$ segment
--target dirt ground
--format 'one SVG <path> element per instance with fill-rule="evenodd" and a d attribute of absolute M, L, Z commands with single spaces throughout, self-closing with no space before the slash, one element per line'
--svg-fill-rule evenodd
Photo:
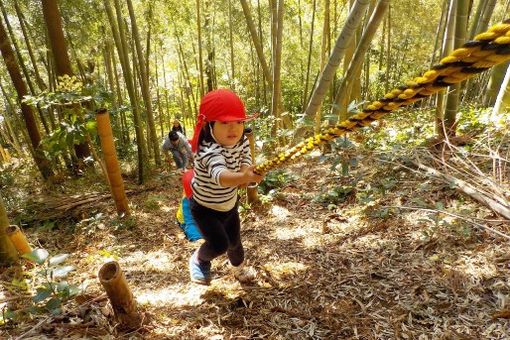
<path fill-rule="evenodd" d="M 170 339 L 500 339 L 510 338 L 510 311 L 508 304 L 510 285 L 508 240 L 443 215 L 412 209 L 387 208 L 398 206 L 413 206 L 417 197 L 426 202 L 442 201 L 450 212 L 468 208 L 477 218 L 498 220 L 496 216 L 451 189 L 400 169 L 381 168 L 373 172 L 341 201 L 333 203 L 318 202 L 313 198 L 343 183 L 343 179 L 330 174 L 329 167 L 312 157 L 288 169 L 299 178 L 278 189 L 271 201 L 259 206 L 241 208 L 242 235 L 248 265 L 258 274 L 252 282 L 242 283 L 235 279 L 225 256 L 213 261 L 214 279 L 209 287 L 190 283 L 187 264 L 190 255 L 201 241 L 189 242 L 175 223 L 175 214 L 181 191 L 178 177 L 165 174 L 140 187 L 127 183 L 133 218 L 119 223 L 109 200 L 98 201 L 82 213 L 83 221 L 71 227 L 63 225 L 50 229 L 27 229 L 29 240 L 49 250 L 51 254 L 71 253 L 70 261 L 76 268 L 69 280 L 82 285 L 81 298 L 68 303 L 60 316 L 39 316 L 0 328 L 1 338 L 46 339 L 119 339 L 123 338 Z M 125 332 L 117 327 L 96 275 L 106 261 L 117 260 L 125 274 L 144 320 L 144 327 Z M 382 182 L 392 175 L 395 183 L 376 199 L 366 203 L 362 202 L 360 189 Z M 510 225 L 504 222 L 484 222 L 509 235 Z"/>

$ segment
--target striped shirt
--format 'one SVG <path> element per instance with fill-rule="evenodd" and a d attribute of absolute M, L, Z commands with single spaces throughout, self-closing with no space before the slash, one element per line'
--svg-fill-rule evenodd
<path fill-rule="evenodd" d="M 225 147 L 213 142 L 202 142 L 194 160 L 194 176 L 192 182 L 193 197 L 199 204 L 211 209 L 222 211 L 229 211 L 235 206 L 237 199 L 237 187 L 225 187 L 220 185 L 220 175 L 223 171 L 227 170 L 238 173 L 243 165 L 248 166 L 252 164 L 248 139 L 244 136 L 237 144 L 231 147 Z"/>

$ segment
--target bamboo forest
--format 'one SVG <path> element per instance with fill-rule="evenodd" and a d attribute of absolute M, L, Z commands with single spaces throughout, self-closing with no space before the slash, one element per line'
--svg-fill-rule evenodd
<path fill-rule="evenodd" d="M 510 0 L 0 0 L 0 339 L 510 339 Z"/>

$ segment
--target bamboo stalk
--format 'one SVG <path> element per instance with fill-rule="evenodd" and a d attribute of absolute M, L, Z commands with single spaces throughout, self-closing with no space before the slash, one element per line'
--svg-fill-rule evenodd
<path fill-rule="evenodd" d="M 99 136 L 104 159 L 106 166 L 108 179 L 110 184 L 112 195 L 114 199 L 118 215 L 129 215 L 129 210 L 128 203 L 124 188 L 124 184 L 121 175 L 119 163 L 116 154 L 110 122 L 109 114 L 106 109 L 102 109 L 97 112 L 96 117 L 98 134 Z"/>
<path fill-rule="evenodd" d="M 253 131 L 250 127 L 245 129 L 245 134 L 247 137 L 249 141 L 250 145 L 250 152 L 252 161 L 252 165 L 255 165 L 255 147 Z M 253 185 L 249 184 L 247 188 L 247 199 L 248 203 L 256 203 L 260 201 L 258 197 L 257 185 Z"/>
<path fill-rule="evenodd" d="M 7 235 L 18 252 L 18 253 L 22 255 L 27 253 L 31 253 L 32 249 L 28 242 L 27 238 L 19 227 L 15 225 L 10 225 L 6 230 Z"/>
<path fill-rule="evenodd" d="M 123 328 L 131 329 L 135 329 L 140 327 L 142 323 L 142 319 L 140 315 L 137 311 L 137 307 L 136 302 L 130 290 L 124 275 L 119 265 L 116 261 L 106 263 L 102 266 L 98 274 L 101 285 L 104 287 L 114 311 L 115 316 Z"/>

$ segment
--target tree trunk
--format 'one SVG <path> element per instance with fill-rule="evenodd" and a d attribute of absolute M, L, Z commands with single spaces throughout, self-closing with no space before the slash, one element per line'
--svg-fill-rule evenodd
<path fill-rule="evenodd" d="M 138 166 L 138 183 L 142 184 L 144 180 L 144 175 L 145 159 L 143 150 L 144 140 L 140 116 L 138 109 L 138 104 L 136 100 L 131 69 L 128 58 L 128 49 L 125 37 L 121 10 L 119 0 L 114 1 L 115 8 L 117 15 L 117 22 L 116 24 L 112 9 L 108 0 L 103 0 L 106 12 L 109 20 L 120 61 L 125 80 L 127 90 L 130 100 L 135 128 L 137 146 Z"/>
<path fill-rule="evenodd" d="M 357 0 L 352 7 L 345 24 L 342 30 L 338 36 L 334 47 L 330 56 L 327 64 L 322 72 L 305 111 L 305 116 L 311 118 L 316 114 L 323 100 L 337 70 L 344 56 L 346 50 L 354 36 L 356 30 L 361 22 L 362 15 L 368 7 L 370 0 Z"/>
<path fill-rule="evenodd" d="M 16 37 L 12 28 L 10 24 L 9 17 L 6 11 L 2 1 L 0 1 L 0 8 L 2 12 L 6 26 L 8 32 L 18 61 L 18 65 L 19 65 L 24 76 L 29 89 L 31 95 L 37 95 L 28 69 L 25 64 L 24 59 L 21 53 L 21 50 L 18 45 Z M 37 105 L 36 109 L 40 120 L 46 133 L 50 133 L 49 127 L 43 114 L 42 110 Z"/>
<path fill-rule="evenodd" d="M 357 78 L 356 75 L 359 74 L 364 57 L 377 30 L 389 6 L 389 0 L 379 0 L 379 1 L 362 36 L 340 86 L 337 91 L 332 112 L 333 115 L 338 115 L 338 121 L 342 121 L 348 118 L 347 105 L 352 89 L 352 82 Z"/>
<path fill-rule="evenodd" d="M 310 74 L 312 54 L 313 49 L 314 27 L 316 12 L 316 0 L 313 0 L 312 11 L 312 17 L 311 21 L 310 36 L 308 50 L 307 64 L 305 78 L 303 96 L 303 110 L 304 110 L 308 97 L 308 90 Z"/>
<path fill-rule="evenodd" d="M 505 111 L 510 113 L 510 65 L 508 65 L 506 70 L 504 79 L 502 82 L 501 87 L 494 106 L 492 113 L 492 120 L 494 121 L 498 119 Z"/>
<path fill-rule="evenodd" d="M 138 58 L 138 68 L 141 74 L 141 87 L 143 99 L 145 104 L 149 130 L 150 134 L 150 143 L 154 154 L 156 165 L 160 167 L 161 163 L 160 150 L 155 126 L 154 117 L 152 110 L 152 105 L 149 84 L 149 75 L 148 75 L 144 56 L 140 42 L 140 37 L 134 11 L 131 0 L 127 0 L 128 7 L 136 50 Z"/>
<path fill-rule="evenodd" d="M 273 87 L 272 77 L 268 65 L 264 56 L 261 42 L 258 37 L 254 23 L 246 0 L 240 0 L 247 25 L 251 35 L 252 40 L 254 44 L 257 54 L 260 63 L 266 80 L 269 86 Z"/>
<path fill-rule="evenodd" d="M 123 180 L 121 175 L 120 166 L 117 158 L 110 121 L 109 114 L 104 108 L 96 113 L 97 128 L 107 172 L 108 180 L 117 211 L 119 216 L 125 216 L 129 215 L 129 210 L 127 198 L 125 193 Z"/>
<path fill-rule="evenodd" d="M 484 9 L 479 25 L 477 25 L 476 33 L 478 34 L 478 33 L 486 31 L 488 28 L 490 19 L 494 11 L 495 5 L 496 7 L 497 0 L 486 0 L 487 3 Z"/>
<path fill-rule="evenodd" d="M 510 62 L 506 62 L 495 66 L 491 71 L 491 74 L 490 78 L 485 95 L 484 105 L 487 107 L 494 106 L 499 93 L 502 86 L 505 75 L 507 69 L 510 64 Z"/>
<path fill-rule="evenodd" d="M 231 85 L 230 85 L 233 90 L 235 90 L 235 71 L 234 64 L 235 66 L 234 57 L 234 47 L 233 38 L 232 9 L 232 0 L 228 0 L 228 9 L 229 36 L 230 58 L 230 62 L 231 74 L 230 81 Z"/>
<path fill-rule="evenodd" d="M 66 43 L 62 27 L 62 21 L 59 9 L 55 0 L 42 0 L 43 13 L 49 38 L 51 51 L 54 59 L 57 76 L 62 76 L 67 75 L 71 77 L 73 76 L 73 72 L 71 66 Z M 76 155 L 79 159 L 84 159 L 90 156 L 90 152 L 88 144 L 84 142 L 74 146 Z"/>
<path fill-rule="evenodd" d="M 181 65 L 184 67 L 180 68 L 184 71 L 184 76 L 186 88 L 186 94 L 189 95 L 193 104 L 193 110 L 196 116 L 198 115 L 197 105 L 197 101 L 194 94 L 192 89 L 192 85 L 190 76 L 182 46 L 179 36 L 175 34 L 178 44 L 178 50 L 180 58 Z"/>
<path fill-rule="evenodd" d="M 18 254 L 16 249 L 12 243 L 7 235 L 7 229 L 9 226 L 9 222 L 7 214 L 3 200 L 0 195 L 0 267 L 5 267 L 10 265 L 15 262 L 18 258 Z"/>
<path fill-rule="evenodd" d="M 444 57 L 450 54 L 453 50 L 453 43 L 455 23 L 456 11 L 456 0 L 449 0 L 449 6 L 446 27 L 443 42 L 442 48 L 442 52 L 441 56 Z M 445 90 L 441 90 L 437 95 L 436 107 L 435 120 L 436 124 L 435 125 L 436 135 L 445 137 L 444 136 L 445 129 L 443 127 L 444 114 Z"/>
<path fill-rule="evenodd" d="M 37 83 L 40 90 L 44 91 L 47 87 L 43 80 L 42 80 L 32 46 L 30 36 L 27 29 L 24 16 L 20 8 L 18 1 L 14 1 L 14 5 L 16 12 L 25 41 L 29 55 L 34 71 L 35 78 Z"/>
<path fill-rule="evenodd" d="M 444 121 L 445 131 L 447 136 L 451 137 L 455 136 L 457 112 L 459 108 L 459 103 L 461 84 L 456 84 L 449 87 L 449 92 L 447 99 Z M 455 34 L 454 49 L 461 47 L 465 43 L 467 32 L 467 23 L 468 9 L 469 5 L 468 0 L 457 0 Z"/>
<path fill-rule="evenodd" d="M 201 26 L 200 1 L 201 0 L 196 0 L 196 6 L 197 24 L 198 46 L 198 61 L 199 69 L 198 67 L 199 75 L 199 82 L 200 96 L 201 98 L 204 94 L 204 88 L 203 67 L 203 60 L 202 47 Z"/>
<path fill-rule="evenodd" d="M 43 155 L 40 145 L 41 138 L 32 108 L 26 104 L 22 102 L 24 96 L 28 95 L 27 89 L 15 59 L 14 53 L 3 24 L 0 20 L 0 49 L 7 69 L 17 93 L 18 99 L 20 103 L 22 112 L 30 139 L 34 150 L 34 159 L 44 179 L 49 178 L 52 174 L 49 162 Z"/>

